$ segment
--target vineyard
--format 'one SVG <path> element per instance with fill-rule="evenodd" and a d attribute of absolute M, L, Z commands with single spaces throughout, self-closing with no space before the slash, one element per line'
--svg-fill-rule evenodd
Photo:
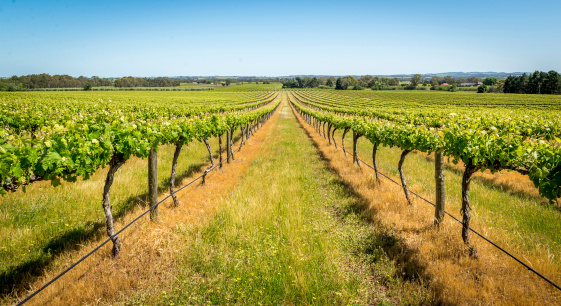
<path fill-rule="evenodd" d="M 353 130 L 353 148 L 356 148 L 356 140 L 363 135 L 374 145 L 372 156 L 374 166 L 376 170 L 376 150 L 379 145 L 392 147 L 396 146 L 402 149 L 401 159 L 398 167 L 405 195 L 409 203 L 411 202 L 402 168 L 406 155 L 414 150 L 427 153 L 436 152 L 437 163 L 442 164 L 442 156 L 451 157 L 455 163 L 462 161 L 465 165 L 462 188 L 463 241 L 469 245 L 469 224 L 470 220 L 469 187 L 472 175 L 476 172 L 489 169 L 493 172 L 508 169 L 528 175 L 543 196 L 554 202 L 561 196 L 561 148 L 559 148 L 561 120 L 557 115 L 549 115 L 542 111 L 520 111 L 504 114 L 482 108 L 480 103 L 475 102 L 479 107 L 467 113 L 453 107 L 444 111 L 435 110 L 438 104 L 429 104 L 427 112 L 400 112 L 384 110 L 384 104 L 371 108 L 365 103 L 356 103 L 356 98 L 343 96 L 331 97 L 309 95 L 298 93 L 293 96 L 295 105 L 302 113 L 315 121 L 318 131 L 322 130 L 325 135 L 325 124 L 329 138 L 336 129 Z M 437 212 L 437 222 L 441 219 L 442 212 Z M 359 163 L 354 149 L 354 161 Z M 528 116 L 528 112 L 539 119 Z M 303 104 L 311 109 L 304 109 Z M 439 195 L 442 190 L 436 190 Z"/>
<path fill-rule="evenodd" d="M 281 109 L 280 119 L 293 121 L 292 112 L 299 117 L 304 130 L 308 124 L 321 138 L 309 135 L 320 151 L 334 159 L 346 160 L 347 153 L 352 159 L 352 164 L 332 166 L 351 171 L 361 178 L 356 194 L 365 183 L 372 192 L 384 187 L 387 178 L 395 177 L 400 194 L 406 201 L 405 209 L 421 210 L 414 195 L 421 193 L 434 202 L 430 231 L 450 231 L 446 243 L 465 246 L 465 255 L 453 255 L 461 259 L 442 258 L 443 262 L 483 260 L 491 252 L 473 239 L 474 226 L 500 227 L 500 223 L 488 223 L 484 208 L 474 207 L 473 202 L 485 202 L 471 187 L 484 175 L 516 175 L 517 180 L 528 181 L 527 189 L 517 191 L 529 204 L 514 205 L 516 196 L 490 183 L 486 188 L 505 196 L 504 207 L 521 225 L 514 230 L 504 224 L 503 232 L 516 232 L 504 240 L 527 241 L 524 245 L 508 244 L 532 260 L 514 258 L 538 276 L 524 276 L 528 282 L 550 282 L 546 302 L 560 301 L 554 282 L 561 281 L 561 264 L 556 254 L 561 251 L 559 209 L 561 194 L 561 98 L 547 95 L 478 95 L 470 93 L 306 90 L 278 91 L 278 85 L 242 85 L 212 91 L 179 92 L 123 91 L 109 92 L 29 92 L 0 94 L 0 194 L 1 253 L 0 268 L 3 294 L 11 303 L 33 291 L 30 286 L 54 258 L 50 248 L 41 243 L 51 235 L 66 237 L 83 234 L 80 230 L 88 226 L 92 233 L 102 229 L 93 225 L 92 215 L 103 216 L 105 233 L 112 244 L 111 257 L 118 258 L 135 246 L 123 242 L 115 229 L 115 220 L 128 211 L 124 208 L 127 197 L 140 198 L 148 204 L 151 221 L 158 221 L 158 205 L 169 198 L 170 207 L 179 207 L 181 202 L 176 194 L 185 187 L 176 185 L 182 179 L 199 172 L 200 185 L 204 185 L 211 171 L 228 167 L 243 153 L 242 146 Z M 91 201 L 76 191 L 74 211 L 66 210 L 64 214 L 85 215 L 66 228 L 48 210 L 57 211 L 57 194 L 82 186 L 92 179 L 102 185 L 87 197 L 97 197 Z M 146 186 L 148 191 L 132 197 L 111 188 L 126 164 L 138 164 L 147 159 L 146 176 L 139 179 L 127 176 L 124 184 Z M 405 294 L 408 283 L 437 281 L 436 272 L 420 276 L 404 269 L 404 276 L 384 287 Z M 440 297 L 451 290 L 429 285 L 418 285 L 429 292 L 414 303 L 453 303 L 457 300 Z M 410 174 L 406 165 L 411 159 L 420 167 L 431 167 L 431 176 Z M 42 192 L 53 192 L 40 210 L 34 210 L 43 197 Z M 531 298 L 538 298 L 542 284 L 529 288 Z M 456 173 L 460 179 L 451 192 L 450 173 Z M 447 214 L 461 223 L 457 225 L 445 224 Z M 53 233 L 40 223 L 58 223 Z M 345 303 L 351 300 L 333 298 L 323 302 Z M 187 303 L 178 291 L 172 301 Z M 310 296 L 288 301 L 303 304 Z M 288 138 L 275 144 L 283 150 Z M 491 281 L 501 282 L 506 278 L 490 276 Z M 244 298 L 231 292 L 238 304 Z M 221 296 L 216 303 L 231 303 Z M 490 302 L 471 297 L 471 302 Z M 189 153 L 189 164 L 181 157 Z M 381 300 L 367 295 L 369 302 Z M 187 174 L 182 168 L 194 168 Z M 71 218 L 60 213 L 61 220 Z M 502 261 L 513 261 L 505 256 Z M 395 272 L 390 278 L 398 279 Z"/>

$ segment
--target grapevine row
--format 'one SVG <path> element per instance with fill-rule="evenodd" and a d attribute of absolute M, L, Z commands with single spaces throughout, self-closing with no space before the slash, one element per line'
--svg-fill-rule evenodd
<path fill-rule="evenodd" d="M 327 110 L 309 106 L 297 99 L 291 93 L 290 102 L 303 117 L 319 131 L 335 141 L 333 137 L 335 130 L 343 128 L 343 147 L 345 134 L 352 129 L 353 135 L 353 147 L 356 148 L 356 142 L 359 137 L 365 137 L 374 145 L 373 152 L 373 162 L 376 167 L 376 153 L 378 146 L 399 147 L 403 152 L 398 166 L 405 194 L 410 201 L 402 169 L 403 162 L 407 154 L 414 150 L 427 153 L 435 152 L 451 158 L 454 163 L 463 162 L 465 166 L 462 185 L 462 203 L 463 225 L 462 236 L 465 242 L 469 245 L 469 224 L 470 220 L 469 187 L 472 175 L 476 172 L 488 169 L 494 172 L 506 169 L 515 170 L 523 174 L 527 174 L 542 195 L 551 201 L 556 201 L 561 195 L 561 149 L 555 144 L 529 138 L 513 133 L 506 136 L 498 131 L 482 131 L 475 129 L 465 129 L 458 125 L 453 125 L 436 129 L 412 124 L 379 120 L 358 116 L 336 114 Z M 358 158 L 354 149 L 354 159 L 358 164 Z"/>

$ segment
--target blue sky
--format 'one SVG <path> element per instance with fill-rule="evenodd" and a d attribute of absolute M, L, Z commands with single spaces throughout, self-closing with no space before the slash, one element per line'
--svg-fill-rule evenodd
<path fill-rule="evenodd" d="M 0 0 L 0 76 L 40 73 L 110 77 L 117 76 L 238 75 L 274 76 L 297 74 L 320 74 L 343 75 L 418 73 L 461 71 L 498 71 L 503 72 L 549 70 L 561 71 L 561 1 L 456 1 L 452 2 L 418 1 L 291 1 L 56 1 Z"/>

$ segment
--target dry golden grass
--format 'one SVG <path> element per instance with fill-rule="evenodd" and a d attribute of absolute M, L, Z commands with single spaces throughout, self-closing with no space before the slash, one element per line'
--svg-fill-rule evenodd
<path fill-rule="evenodd" d="M 414 205 L 407 204 L 401 187 L 383 178 L 380 184 L 376 183 L 373 171 L 363 165 L 361 169 L 352 163 L 351 154 L 345 158 L 342 150 L 329 145 L 327 141 L 302 119 L 298 119 L 311 136 L 331 167 L 357 192 L 370 201 L 367 214 L 376 222 L 388 228 L 403 240 L 405 244 L 389 250 L 390 257 L 398 263 L 405 266 L 408 275 L 415 275 L 429 282 L 438 303 L 449 304 L 474 305 L 485 304 L 500 305 L 507 304 L 524 305 L 545 304 L 552 305 L 561 303 L 561 294 L 553 287 L 489 244 L 472 234 L 472 243 L 477 247 L 479 258 L 474 259 L 468 255 L 468 251 L 460 237 L 461 225 L 447 216 L 439 229 L 433 226 L 434 214 L 433 208 L 420 200 L 413 197 Z M 482 234 L 500 242 L 502 246 L 524 260 L 537 270 L 545 273 L 554 279 L 561 279 L 561 269 L 552 259 L 551 255 L 537 247 L 535 251 L 519 250 L 509 243 L 510 237 L 515 234 L 488 227 L 474 220 L 472 227 L 480 229 Z M 517 186 L 517 174 L 507 173 L 501 180 Z M 431 200 L 435 195 L 420 194 Z M 399 177 L 391 176 L 394 180 L 399 181 Z"/>
<path fill-rule="evenodd" d="M 206 179 L 206 184 L 202 185 L 198 182 L 177 193 L 180 203 L 180 207 L 174 208 L 171 197 L 159 206 L 159 222 L 150 222 L 147 215 L 121 234 L 122 248 L 119 258 L 111 259 L 111 243 L 106 245 L 31 300 L 28 305 L 50 305 L 107 304 L 117 300 L 124 301 L 139 291 L 146 292 L 157 290 L 165 290 L 171 283 L 176 262 L 176 254 L 183 248 L 177 244 L 177 232 L 189 229 L 185 224 L 193 224 L 204 222 L 218 209 L 216 204 L 236 186 L 243 176 L 254 157 L 259 151 L 265 137 L 270 131 L 271 124 L 268 123 L 246 142 L 240 153 L 235 154 L 235 160 L 230 164 L 225 164 L 222 170 L 210 172 Z M 71 264 L 79 259 L 103 241 L 104 238 L 84 244 L 79 251 L 67 252 L 60 256 L 43 277 L 35 282 L 34 287 L 40 286 Z M 139 207 L 117 222 L 114 228 L 119 229 L 140 214 L 144 210 Z M 202 172 L 193 174 L 176 186 L 181 186 L 201 174 Z M 270 120 L 277 120 L 278 112 Z M 168 194 L 160 194 L 160 200 Z"/>

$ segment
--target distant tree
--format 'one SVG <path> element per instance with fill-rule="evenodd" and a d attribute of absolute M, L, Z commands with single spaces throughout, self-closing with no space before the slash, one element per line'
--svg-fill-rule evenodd
<path fill-rule="evenodd" d="M 379 81 L 379 78 L 377 77 L 373 77 L 375 78 L 372 78 L 369 82 L 367 87 L 370 88 L 372 88 L 378 85 Z"/>
<path fill-rule="evenodd" d="M 492 86 L 496 85 L 499 80 L 497 79 L 499 78 L 493 77 L 488 77 L 483 80 L 483 84 L 488 86 Z"/>
<path fill-rule="evenodd" d="M 467 82 L 471 83 L 475 83 L 478 84 L 476 83 L 481 82 L 481 79 L 477 77 L 471 77 L 467 79 Z"/>
<path fill-rule="evenodd" d="M 488 91 L 488 89 L 487 85 L 483 84 L 484 85 L 480 85 L 477 90 L 478 93 L 484 93 Z"/>
<path fill-rule="evenodd" d="M 370 75 L 364 75 L 360 77 L 358 81 L 359 81 L 359 85 L 362 87 L 371 87 L 372 82 L 374 78 Z"/>
<path fill-rule="evenodd" d="M 83 89 L 86 91 L 92 90 L 93 85 L 92 82 L 87 82 L 86 85 L 83 86 Z"/>
<path fill-rule="evenodd" d="M 295 78 L 295 79 L 298 84 L 298 88 L 304 88 L 304 80 L 302 78 L 298 77 Z"/>
<path fill-rule="evenodd" d="M 552 70 L 548 72 L 547 76 L 542 93 L 547 94 L 554 94 L 561 93 L 561 77 L 559 73 L 555 71 Z"/>
<path fill-rule="evenodd" d="M 315 88 L 319 86 L 319 80 L 315 77 L 311 79 L 306 83 L 306 87 L 309 88 Z"/>
<path fill-rule="evenodd" d="M 528 77 L 528 82 L 525 89 L 525 92 L 529 94 L 539 94 L 542 92 L 543 86 L 546 82 L 548 75 L 546 72 L 536 71 Z"/>
<path fill-rule="evenodd" d="M 495 89 L 496 92 L 503 93 L 504 91 L 504 87 L 506 79 L 500 79 L 497 83 Z"/>
<path fill-rule="evenodd" d="M 327 78 L 326 85 L 326 86 L 330 87 L 334 87 L 332 86 L 334 85 L 332 80 L 330 77 L 328 80 Z"/>
<path fill-rule="evenodd" d="M 451 84 L 456 83 L 456 80 L 451 76 L 445 76 L 443 79 L 443 83 L 446 83 Z"/>
<path fill-rule="evenodd" d="M 388 85 L 393 86 L 399 86 L 399 79 L 397 78 L 392 78 L 394 79 L 390 79 L 388 82 Z"/>
<path fill-rule="evenodd" d="M 431 79 L 430 83 L 432 87 L 437 87 L 439 84 L 440 78 L 436 76 L 433 76 Z"/>
<path fill-rule="evenodd" d="M 337 90 L 346 90 L 347 88 L 347 86 L 343 80 L 343 78 L 337 78 L 335 88 Z"/>
<path fill-rule="evenodd" d="M 290 79 L 283 81 L 283 88 L 300 88 L 299 82 L 295 79 Z"/>
<path fill-rule="evenodd" d="M 529 77 L 528 77 L 525 72 L 523 75 L 519 76 L 509 76 L 505 81 L 504 88 L 504 92 L 507 93 L 526 93 L 526 88 L 527 86 L 529 81 Z"/>
<path fill-rule="evenodd" d="M 229 86 L 231 83 L 232 82 L 231 79 L 226 79 L 225 84 L 227 86 Z"/>
<path fill-rule="evenodd" d="M 412 86 L 416 86 L 414 87 L 419 86 L 417 85 L 421 82 L 422 76 L 419 74 L 415 74 L 411 79 L 410 81 L 411 85 Z"/>

